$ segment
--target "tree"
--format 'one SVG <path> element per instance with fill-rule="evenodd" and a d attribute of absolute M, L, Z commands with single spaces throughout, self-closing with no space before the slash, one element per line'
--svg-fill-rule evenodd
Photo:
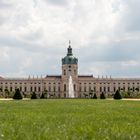
<path fill-rule="evenodd" d="M 139 88 L 134 89 L 138 92 L 139 92 Z"/>
<path fill-rule="evenodd" d="M 103 92 L 100 94 L 100 99 L 105 99 L 106 98 Z"/>
<path fill-rule="evenodd" d="M 93 99 L 97 99 L 97 96 L 95 92 L 93 98 Z"/>
<path fill-rule="evenodd" d="M 31 97 L 31 99 L 37 99 L 36 93 L 34 91 Z"/>
<path fill-rule="evenodd" d="M 42 93 L 40 99 L 44 99 L 45 98 L 44 93 Z"/>
<path fill-rule="evenodd" d="M 45 90 L 44 93 L 44 97 L 47 98 L 48 96 L 48 90 Z"/>
<path fill-rule="evenodd" d="M 19 88 L 17 88 L 13 97 L 13 99 L 22 99 L 23 98 L 20 92 Z"/>
<path fill-rule="evenodd" d="M 118 89 L 114 95 L 114 99 L 122 99 L 121 95 Z"/>

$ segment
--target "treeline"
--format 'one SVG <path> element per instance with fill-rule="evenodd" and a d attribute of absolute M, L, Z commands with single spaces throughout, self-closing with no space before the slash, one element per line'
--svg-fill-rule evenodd
<path fill-rule="evenodd" d="M 79 98 L 84 98 L 97 99 L 101 99 L 112 98 L 116 99 L 129 98 L 140 98 L 140 92 L 138 88 L 134 90 L 131 89 L 126 92 L 127 91 L 121 90 L 117 90 L 114 94 L 110 94 L 103 92 L 99 95 L 97 97 L 97 94 L 92 90 L 88 93 L 90 94 L 84 93 L 84 95 L 83 93 L 84 97 L 79 96 Z M 24 98 L 39 99 L 55 98 L 61 98 L 59 94 L 59 97 L 56 97 L 55 93 L 53 94 L 48 94 L 48 91 L 46 90 L 40 94 L 33 92 L 30 94 L 24 94 L 23 91 L 22 93 L 18 87 L 15 91 L 16 92 L 9 92 L 7 88 L 6 90 L 5 88 L 4 93 L 3 93 L 0 88 L 0 97 L 5 98 L 21 99 Z"/>

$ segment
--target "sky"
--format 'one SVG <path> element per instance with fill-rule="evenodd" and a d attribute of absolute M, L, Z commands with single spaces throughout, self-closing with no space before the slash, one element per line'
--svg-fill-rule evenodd
<path fill-rule="evenodd" d="M 92 74 L 95 76 L 101 76 L 124 77 L 140 77 L 140 0 L 0 0 L 0 76 L 5 77 L 21 77 L 36 76 L 54 75 L 61 74 L 61 60 L 66 54 L 69 40 L 71 40 L 71 44 L 74 56 L 78 58 L 78 62 L 79 74 Z"/>

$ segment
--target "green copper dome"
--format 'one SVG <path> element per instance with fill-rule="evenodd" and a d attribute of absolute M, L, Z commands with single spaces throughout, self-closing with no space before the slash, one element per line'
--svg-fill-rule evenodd
<path fill-rule="evenodd" d="M 65 56 L 62 60 L 62 65 L 67 64 L 77 64 L 78 63 L 78 59 L 77 58 L 73 56 L 72 51 L 71 45 L 69 43 L 69 46 L 67 50 L 67 56 Z"/>

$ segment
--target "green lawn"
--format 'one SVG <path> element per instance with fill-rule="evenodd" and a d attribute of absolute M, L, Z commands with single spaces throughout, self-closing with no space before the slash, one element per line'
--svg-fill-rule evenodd
<path fill-rule="evenodd" d="M 104 100 L 82 99 L 47 99 L 45 100 L 9 101 L 0 101 L 0 140 L 68 140 L 89 140 L 93 139 L 98 140 L 131 140 L 140 140 L 140 101 L 124 101 Z"/>

